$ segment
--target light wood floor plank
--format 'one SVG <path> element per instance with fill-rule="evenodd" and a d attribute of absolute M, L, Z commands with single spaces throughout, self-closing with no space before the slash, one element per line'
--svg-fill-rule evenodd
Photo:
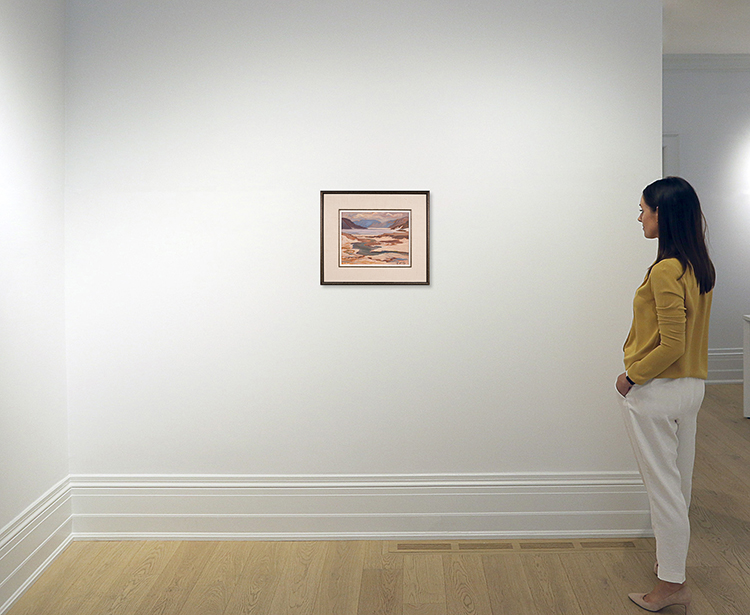
<path fill-rule="evenodd" d="M 114 542 L 112 543 L 95 543 L 100 550 L 101 555 L 95 565 L 85 570 L 63 597 L 57 608 L 58 615 L 86 615 L 97 608 L 106 610 L 110 608 L 117 596 L 115 588 L 119 586 L 120 579 L 130 572 L 130 563 L 147 544 L 143 542 Z"/>
<path fill-rule="evenodd" d="M 691 506 L 690 514 L 691 532 L 691 540 L 687 564 L 691 566 L 705 565 L 710 566 L 721 566 L 720 549 L 724 544 L 724 540 L 718 533 L 718 529 L 714 527 L 713 517 L 709 509 L 696 503 Z"/>
<path fill-rule="evenodd" d="M 389 552 L 390 543 L 383 541 L 369 541 L 365 546 L 364 568 L 361 578 L 357 615 L 402 615 L 403 607 L 403 555 Z"/>
<path fill-rule="evenodd" d="M 365 553 L 365 542 L 347 541 L 333 541 L 327 543 L 325 558 L 320 585 L 313 612 L 317 615 L 351 615 L 357 612 L 359 600 L 359 589 L 361 582 Z"/>
<path fill-rule="evenodd" d="M 593 558 L 589 553 L 574 553 L 564 558 L 564 565 L 565 571 L 579 606 L 583 613 L 591 613 L 601 609 L 605 606 L 615 612 L 622 610 L 629 606 L 627 596 L 612 582 L 609 572 L 613 565 L 613 561 L 609 560 L 603 565 L 602 554 L 596 554 L 601 557 Z M 643 590 L 648 591 L 650 586 Z"/>
<path fill-rule="evenodd" d="M 404 615 L 446 614 L 446 595 L 442 556 L 438 554 L 425 553 L 417 555 L 407 554 L 403 555 L 403 593 Z"/>
<path fill-rule="evenodd" d="M 734 476 L 741 481 L 745 481 L 748 474 L 742 470 L 750 463 L 750 445 L 745 438 L 740 435 L 745 430 L 740 430 L 733 426 L 727 425 L 711 414 L 707 413 L 700 418 L 702 430 L 699 444 L 704 447 L 711 457 L 716 457 L 730 469 L 735 470 Z"/>
<path fill-rule="evenodd" d="M 443 556 L 447 611 L 452 614 L 491 615 L 492 613 L 482 559 L 482 555 L 468 554 L 451 554 Z"/>
<path fill-rule="evenodd" d="M 284 613 L 298 615 L 308 615 L 314 612 L 316 598 L 321 579 L 326 549 L 326 542 L 296 542 L 283 544 L 283 571 L 270 608 L 270 613 Z"/>
<path fill-rule="evenodd" d="M 14 605 L 14 612 L 18 615 L 33 615 L 38 612 L 46 612 L 51 613 L 59 607 L 65 594 L 72 588 L 78 578 L 94 565 L 101 552 L 96 543 L 73 542 L 64 551 L 51 565 L 45 572 L 42 579 L 37 580 Z M 104 545 L 103 549 L 108 549 L 110 545 Z"/>
<path fill-rule="evenodd" d="M 102 603 L 97 611 L 109 615 L 126 615 L 135 611 L 139 604 L 147 598 L 154 585 L 158 583 L 162 573 L 174 559 L 179 550 L 179 543 L 173 542 L 157 542 L 155 543 L 146 543 L 132 563 L 137 564 L 127 582 L 123 584 L 119 592 L 109 608 L 105 611 Z"/>
<path fill-rule="evenodd" d="M 357 615 L 401 615 L 403 610 L 403 572 L 401 568 L 385 568 L 377 569 L 364 569 L 361 577 L 360 594 Z"/>
<path fill-rule="evenodd" d="M 700 470 L 694 473 L 694 497 L 698 497 L 705 492 L 708 497 L 718 495 L 717 505 L 727 505 L 723 496 L 730 495 L 747 501 L 750 497 L 750 478 L 741 475 L 742 470 L 747 468 L 749 464 L 725 454 L 721 448 L 707 446 L 706 439 L 702 438 L 697 444 L 696 459 L 696 467 Z M 747 511 L 737 511 L 742 512 L 748 515 Z"/>
<path fill-rule="evenodd" d="M 250 550 L 244 542 L 224 542 L 218 544 L 182 608 L 182 612 L 189 613 L 199 613 L 203 615 L 224 615 L 233 595 L 238 587 L 244 569 L 250 555 Z"/>
<path fill-rule="evenodd" d="M 747 509 L 746 496 L 736 493 L 726 493 L 709 490 L 699 490 L 691 507 L 691 527 L 692 531 L 691 548 L 688 561 L 691 566 L 697 564 L 696 558 L 711 565 L 720 565 L 721 561 L 729 564 L 750 575 L 750 522 Z"/>
<path fill-rule="evenodd" d="M 483 562 L 491 607 L 493 614 L 537 615 L 537 610 L 521 558 L 529 558 L 529 553 L 511 557 L 502 553 L 502 555 L 483 555 Z"/>
<path fill-rule="evenodd" d="M 289 547 L 288 543 L 252 542 L 250 543 L 240 543 L 247 552 L 247 559 L 236 588 L 225 610 L 225 615 L 258 615 L 270 613 L 271 604 L 282 574 L 280 551 L 282 547 Z"/>
<path fill-rule="evenodd" d="M 179 542 L 174 555 L 160 573 L 153 590 L 147 594 L 138 606 L 137 612 L 144 615 L 177 615 L 183 612 L 183 607 L 201 575 L 205 567 L 218 545 L 214 542 Z"/>
<path fill-rule="evenodd" d="M 445 603 L 423 603 L 418 605 L 404 604 L 403 613 L 405 615 L 446 615 L 447 612 Z"/>
<path fill-rule="evenodd" d="M 743 384 L 731 384 L 730 385 L 706 386 L 706 394 L 702 410 L 703 414 L 712 414 L 730 426 L 730 428 L 738 432 L 750 444 L 750 419 L 743 417 Z"/>
<path fill-rule="evenodd" d="M 401 569 L 403 564 L 403 558 L 402 554 L 396 553 L 391 553 L 390 549 L 391 543 L 384 541 L 367 541 L 365 545 L 365 550 L 364 569 L 382 570 Z"/>
<path fill-rule="evenodd" d="M 708 596 L 704 594 L 698 582 L 702 577 L 704 569 L 709 567 L 703 567 L 695 568 L 687 567 L 687 581 L 690 585 L 692 590 L 691 612 L 701 615 L 724 615 L 721 611 L 716 610 Z"/>
<path fill-rule="evenodd" d="M 523 558 L 523 564 L 532 594 L 536 603 L 538 612 L 558 615 L 583 615 L 572 587 L 565 572 L 565 568 L 560 555 L 552 554 L 535 553 Z"/>
<path fill-rule="evenodd" d="M 747 579 L 738 578 L 731 574 L 725 567 L 712 567 L 704 566 L 690 571 L 691 575 L 691 580 L 701 594 L 701 600 L 705 599 L 717 615 L 746 615 L 750 610 L 750 592 L 747 585 Z M 699 614 L 703 612 L 697 609 L 698 603 L 695 610 Z"/>
<path fill-rule="evenodd" d="M 633 592 L 645 592 L 650 590 L 656 582 L 656 578 L 652 571 L 656 555 L 652 552 L 630 552 L 608 553 L 603 552 L 595 554 L 598 556 L 593 560 L 606 574 L 614 592 L 620 598 L 617 602 L 623 612 L 631 611 L 631 605 L 627 594 Z M 622 610 L 623 604 L 626 608 Z"/>

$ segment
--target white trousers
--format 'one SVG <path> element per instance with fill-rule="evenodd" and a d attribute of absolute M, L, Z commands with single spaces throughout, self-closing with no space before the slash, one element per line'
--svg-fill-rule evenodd
<path fill-rule="evenodd" d="M 655 379 L 643 385 L 634 385 L 623 400 L 623 416 L 649 500 L 652 526 L 656 541 L 659 580 L 682 584 L 686 579 L 685 572 L 690 536 L 688 513 L 691 497 L 697 417 L 705 393 L 705 380 L 693 378 Z"/>

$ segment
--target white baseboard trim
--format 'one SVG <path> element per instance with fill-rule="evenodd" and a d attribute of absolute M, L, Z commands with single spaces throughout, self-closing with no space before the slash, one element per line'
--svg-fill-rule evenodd
<path fill-rule="evenodd" d="M 72 540 L 72 507 L 69 481 L 67 477 L 51 489 L 19 516 L 0 531 L 0 614 L 6 612 L 10 607 Z"/>
<path fill-rule="evenodd" d="M 78 539 L 300 540 L 321 539 L 403 539 L 525 537 L 647 536 L 650 532 L 648 502 L 638 473 L 601 473 L 579 474 L 557 473 L 553 474 L 502 475 L 232 476 L 71 476 L 71 490 L 75 504 L 73 534 Z"/>
<path fill-rule="evenodd" d="M 74 475 L 60 482 L 0 532 L 0 615 L 8 609 L 72 540 L 348 540 L 533 538 L 588 537 L 639 537 L 652 535 L 646 493 L 638 473 L 632 472 L 526 474 L 261 476 L 151 475 Z"/>
<path fill-rule="evenodd" d="M 709 349 L 708 354 L 708 384 L 725 384 L 742 383 L 744 378 L 743 363 L 743 348 L 720 348 L 718 349 Z"/>

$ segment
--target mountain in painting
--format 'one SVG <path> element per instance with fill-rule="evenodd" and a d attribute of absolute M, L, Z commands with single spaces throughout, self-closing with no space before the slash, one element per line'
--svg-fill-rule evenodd
<path fill-rule="evenodd" d="M 408 230 L 409 226 L 409 217 L 403 217 L 394 221 L 390 224 L 390 228 L 396 230 Z"/>
<path fill-rule="evenodd" d="M 341 229 L 362 229 L 367 228 L 357 224 L 353 222 L 348 218 L 342 217 L 341 220 Z"/>

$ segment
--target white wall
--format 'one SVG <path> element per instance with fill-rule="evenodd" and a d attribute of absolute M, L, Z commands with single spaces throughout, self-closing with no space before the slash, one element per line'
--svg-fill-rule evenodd
<path fill-rule="evenodd" d="M 664 133 L 678 136 L 680 173 L 693 183 L 700 197 L 708 221 L 711 253 L 717 269 L 717 284 L 714 295 L 709 344 L 716 367 L 714 376 L 719 379 L 742 380 L 742 315 L 750 313 L 750 199 L 750 56 L 673 56 L 666 58 L 664 74 Z"/>
<path fill-rule="evenodd" d="M 66 486 L 69 474 L 66 403 L 64 261 L 64 33 L 64 1 L 39 0 L 0 0 L 0 613 L 4 611 L 66 543 L 72 531 L 72 513 Z"/>
<path fill-rule="evenodd" d="M 364 475 L 636 471 L 612 389 L 630 320 L 632 296 L 655 252 L 636 222 L 640 190 L 659 175 L 661 122 L 661 8 L 657 1 L 499 2 L 473 1 L 247 2 L 71 0 L 68 13 L 67 184 L 67 298 L 72 471 L 74 475 Z M 342 189 L 432 191 L 430 287 L 320 287 L 319 282 L 319 191 Z"/>
<path fill-rule="evenodd" d="M 63 25 L 64 1 L 0 0 L 0 539 L 3 528 L 68 475 L 64 337 L 64 265 L 63 234 L 64 206 Z"/>

